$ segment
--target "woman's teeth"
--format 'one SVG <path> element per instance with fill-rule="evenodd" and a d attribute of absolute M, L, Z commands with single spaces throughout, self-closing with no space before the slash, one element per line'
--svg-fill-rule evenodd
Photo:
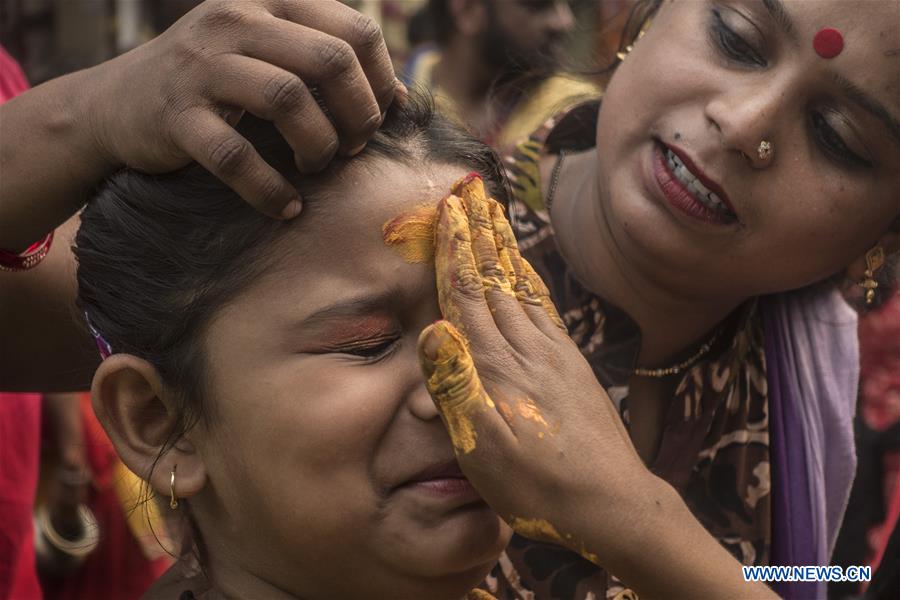
<path fill-rule="evenodd" d="M 726 206 L 716 194 L 708 190 L 688 169 L 676 154 L 666 147 L 665 152 L 666 159 L 670 169 L 678 180 L 683 184 L 698 201 L 711 210 L 730 215 L 734 213 Z"/>

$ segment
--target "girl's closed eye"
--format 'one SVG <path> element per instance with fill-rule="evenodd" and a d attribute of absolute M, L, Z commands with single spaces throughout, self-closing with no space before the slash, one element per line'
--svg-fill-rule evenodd
<path fill-rule="evenodd" d="M 309 349 L 309 353 L 337 355 L 356 362 L 376 362 L 390 357 L 399 346 L 403 333 L 402 328 L 396 320 L 383 315 L 364 315 L 366 316 L 343 317 L 336 319 L 329 319 L 323 324 L 314 326 L 315 332 L 312 337 L 316 340 Z"/>
<path fill-rule="evenodd" d="M 397 333 L 367 340 L 363 340 L 346 344 L 332 350 L 332 353 L 343 354 L 363 359 L 367 362 L 377 362 L 389 358 L 399 348 L 401 336 Z"/>

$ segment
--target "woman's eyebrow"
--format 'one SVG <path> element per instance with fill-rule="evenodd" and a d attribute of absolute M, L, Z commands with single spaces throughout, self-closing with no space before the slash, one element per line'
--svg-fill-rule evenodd
<path fill-rule="evenodd" d="M 799 40 L 797 32 L 792 19 L 781 0 L 761 0 L 767 10 L 771 18 L 778 24 L 790 41 L 795 44 L 799 44 Z"/>
<path fill-rule="evenodd" d="M 900 145 L 900 121 L 888 111 L 885 106 L 870 94 L 840 74 L 833 73 L 832 78 L 847 98 L 859 107 L 883 123 L 886 130 L 890 135 L 895 144 Z M 762 0 L 762 3 L 768 12 L 771 19 L 778 24 L 790 41 L 799 45 L 799 38 L 792 18 L 781 0 Z"/>
<path fill-rule="evenodd" d="M 836 84 L 839 86 L 846 97 L 859 107 L 867 112 L 874 117 L 882 122 L 895 144 L 900 145 L 900 121 L 888 111 L 885 105 L 880 102 L 867 92 L 849 80 L 837 73 L 833 73 L 832 77 Z"/>

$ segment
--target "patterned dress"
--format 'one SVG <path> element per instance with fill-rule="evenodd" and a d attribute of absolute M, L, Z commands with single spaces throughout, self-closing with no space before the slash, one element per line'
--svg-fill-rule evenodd
<path fill-rule="evenodd" d="M 769 438 L 767 384 L 761 321 L 754 300 L 738 308 L 725 322 L 724 328 L 709 354 L 682 375 L 667 411 L 660 449 L 650 469 L 677 489 L 694 515 L 738 560 L 747 565 L 767 565 L 771 538 Z M 586 149 L 593 145 L 598 103 L 583 104 L 552 119 L 519 146 L 506 163 L 514 194 L 508 212 L 522 251 L 547 284 L 570 333 L 619 410 L 624 422 L 628 427 L 628 381 L 640 350 L 640 333 L 636 324 L 621 310 L 581 286 L 557 249 L 551 224 L 541 197 L 538 164 L 541 153 Z M 515 536 L 485 584 L 499 598 L 577 599 L 628 598 L 637 597 L 612 575 L 577 555 L 559 547 Z"/>

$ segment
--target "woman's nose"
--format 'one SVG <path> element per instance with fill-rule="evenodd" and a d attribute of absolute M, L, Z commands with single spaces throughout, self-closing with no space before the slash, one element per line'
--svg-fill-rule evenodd
<path fill-rule="evenodd" d="M 551 28 L 555 33 L 562 34 L 568 33 L 573 29 L 575 24 L 574 20 L 574 16 L 568 2 L 564 0 L 556 2 L 553 8 L 553 17 L 551 21 Z"/>
<path fill-rule="evenodd" d="M 772 154 L 770 150 L 774 146 L 777 136 L 776 121 L 784 103 L 785 93 L 775 86 L 763 87 L 752 89 L 731 89 L 717 95 L 708 102 L 705 109 L 705 115 L 709 124 L 720 136 L 723 147 L 727 150 L 738 152 L 756 168 L 763 168 L 769 165 Z"/>

